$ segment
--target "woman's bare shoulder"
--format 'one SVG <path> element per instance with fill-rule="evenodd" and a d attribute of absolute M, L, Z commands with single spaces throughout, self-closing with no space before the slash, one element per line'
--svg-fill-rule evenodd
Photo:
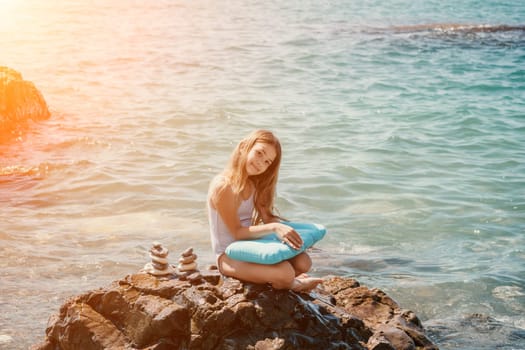
<path fill-rule="evenodd" d="M 236 201 L 236 197 L 234 194 L 233 188 L 223 176 L 217 176 L 212 182 L 210 186 L 209 195 L 210 200 L 212 204 L 216 207 L 229 201 Z"/>

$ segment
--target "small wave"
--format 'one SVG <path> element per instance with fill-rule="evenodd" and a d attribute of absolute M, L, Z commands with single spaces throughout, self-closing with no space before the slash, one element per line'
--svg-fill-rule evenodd
<path fill-rule="evenodd" d="M 443 40 L 448 43 L 452 43 L 456 42 L 462 45 L 477 47 L 481 44 L 483 46 L 511 47 L 525 45 L 525 25 L 507 25 L 473 24 L 440 23 L 434 24 L 423 24 L 394 26 L 382 28 L 371 28 L 363 31 L 363 33 L 385 35 L 395 35 L 408 36 L 412 39 L 422 39 Z"/>
<path fill-rule="evenodd" d="M 70 165 L 85 166 L 91 162 L 83 160 L 75 163 L 76 164 L 58 163 L 54 163 L 44 162 L 34 166 L 16 165 L 12 165 L 0 167 L 0 178 L 19 177 L 31 177 L 35 178 L 44 177 L 53 171 L 66 169 L 72 166 Z"/>
<path fill-rule="evenodd" d="M 494 296 L 500 299 L 506 299 L 515 297 L 524 296 L 525 294 L 521 288 L 517 286 L 499 286 L 494 288 L 492 292 L 493 296 Z"/>
<path fill-rule="evenodd" d="M 403 32 L 407 33 L 414 32 L 434 31 L 441 32 L 457 32 L 470 33 L 485 33 L 508 32 L 512 31 L 525 32 L 525 25 L 500 25 L 478 24 L 468 24 L 446 23 L 442 23 L 438 24 L 424 24 L 400 26 L 394 26 L 389 29 L 395 32 Z"/>
<path fill-rule="evenodd" d="M 79 137 L 62 140 L 59 140 L 54 142 L 50 142 L 42 147 L 42 151 L 49 152 L 56 150 L 66 150 L 76 148 L 76 149 L 85 150 L 89 149 L 90 152 L 92 152 L 94 148 L 106 149 L 110 149 L 112 146 L 111 142 L 99 139 L 100 138 L 89 136 L 83 136 Z"/>
<path fill-rule="evenodd" d="M 496 349 L 517 349 L 524 339 L 524 334 L 523 330 L 513 325 L 512 322 L 503 322 L 495 317 L 479 313 L 475 313 L 457 318 L 453 317 L 439 320 L 435 319 L 427 320 L 425 326 L 431 338 L 437 342 L 442 348 L 460 348 L 471 349 L 472 344 L 477 343 L 476 349 L 483 350 Z"/>
<path fill-rule="evenodd" d="M 0 169 L 0 176 L 5 176 L 20 175 L 34 173 L 34 168 L 29 168 L 18 166 L 7 166 Z"/>
<path fill-rule="evenodd" d="M 0 232 L 0 240 L 5 240 L 3 241 L 10 240 L 15 240 L 16 238 L 9 234 L 5 232 Z"/>

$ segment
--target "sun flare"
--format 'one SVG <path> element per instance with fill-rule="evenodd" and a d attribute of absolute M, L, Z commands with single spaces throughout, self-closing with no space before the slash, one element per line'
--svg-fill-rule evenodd
<path fill-rule="evenodd" d="M 0 9 L 3 9 L 13 7 L 16 5 L 17 1 L 18 0 L 0 0 Z"/>
<path fill-rule="evenodd" d="M 13 13 L 18 1 L 16 0 L 0 0 L 0 29 L 8 22 L 10 22 L 13 15 Z"/>

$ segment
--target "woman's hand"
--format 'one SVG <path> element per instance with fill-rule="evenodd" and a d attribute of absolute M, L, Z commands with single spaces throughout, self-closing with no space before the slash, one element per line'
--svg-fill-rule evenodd
<path fill-rule="evenodd" d="M 279 223 L 275 223 L 275 231 L 280 240 L 284 243 L 287 244 L 294 249 L 300 249 L 303 244 L 303 241 L 300 235 L 291 227 L 285 224 Z"/>

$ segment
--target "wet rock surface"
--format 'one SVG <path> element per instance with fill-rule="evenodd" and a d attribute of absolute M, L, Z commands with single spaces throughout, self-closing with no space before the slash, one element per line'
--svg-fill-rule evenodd
<path fill-rule="evenodd" d="M 276 290 L 267 285 L 254 285 L 229 278 L 223 279 L 216 270 L 158 277 L 145 273 L 129 275 L 105 288 L 94 290 L 70 299 L 63 304 L 58 313 L 49 319 L 45 341 L 31 348 L 41 350 L 62 349 L 287 349 L 438 349 L 427 336 L 417 316 L 412 311 L 400 309 L 397 303 L 380 290 L 367 288 L 350 278 L 328 277 L 322 286 L 309 293 L 297 293 L 286 290 Z"/>
<path fill-rule="evenodd" d="M 0 66 L 0 141 L 14 135 L 22 128 L 26 126 L 29 120 L 43 120 L 50 117 L 50 113 L 47 105 L 42 95 L 32 82 L 24 80 L 21 74 L 15 70 L 4 66 Z"/>

